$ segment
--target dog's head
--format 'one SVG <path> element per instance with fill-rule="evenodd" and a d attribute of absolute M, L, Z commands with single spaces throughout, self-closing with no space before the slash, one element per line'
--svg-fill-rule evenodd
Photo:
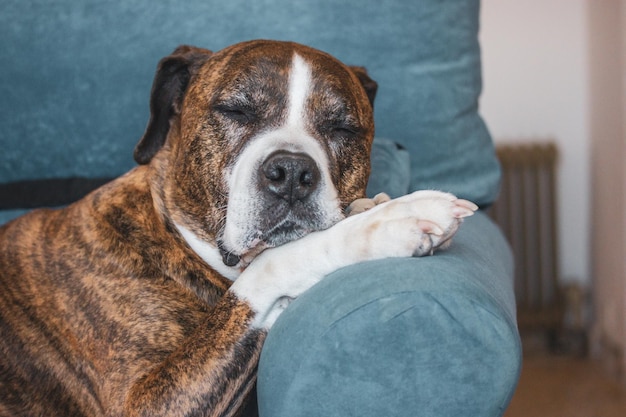
<path fill-rule="evenodd" d="M 151 116 L 145 133 L 135 150 L 135 159 L 141 164 L 150 164 L 154 171 L 152 188 L 156 203 L 166 219 L 174 224 L 196 251 L 217 252 L 226 266 L 243 265 L 264 248 L 280 245 L 313 231 L 325 229 L 342 219 L 344 206 L 364 195 L 369 173 L 369 157 L 374 130 L 372 105 L 377 86 L 361 67 L 348 67 L 329 55 L 311 48 L 288 42 L 253 41 L 235 45 L 216 53 L 183 45 L 159 63 L 151 94 Z M 215 267 L 214 252 L 202 256 Z"/>

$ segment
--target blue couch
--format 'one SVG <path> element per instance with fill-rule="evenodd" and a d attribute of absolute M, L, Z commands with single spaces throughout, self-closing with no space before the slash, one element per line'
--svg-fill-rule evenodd
<path fill-rule="evenodd" d="M 375 111 L 377 129 L 369 194 L 384 190 L 396 197 L 416 189 L 432 188 L 449 191 L 486 207 L 496 199 L 500 174 L 491 139 L 477 109 L 481 87 L 478 0 L 344 0 L 232 0 L 225 2 L 206 0 L 110 0 L 5 0 L 0 8 L 0 115 L 0 224 L 33 207 L 66 204 L 107 179 L 121 174 L 133 167 L 132 151 L 148 120 L 148 97 L 156 62 L 180 44 L 193 44 L 215 50 L 239 41 L 256 38 L 294 40 L 327 51 L 347 63 L 365 66 L 379 85 Z M 362 264 L 336 271 L 293 303 L 270 332 L 259 363 L 258 400 L 260 416 L 495 416 L 503 414 L 519 378 L 521 355 L 512 285 L 512 259 L 507 243 L 496 226 L 481 211 L 465 221 L 451 248 L 428 258 L 387 260 Z"/>

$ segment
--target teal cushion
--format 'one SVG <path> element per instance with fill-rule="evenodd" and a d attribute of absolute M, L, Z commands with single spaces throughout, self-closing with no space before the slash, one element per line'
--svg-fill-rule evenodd
<path fill-rule="evenodd" d="M 380 138 L 376 138 L 373 144 L 371 158 L 371 174 L 367 189 L 367 196 L 372 197 L 381 192 L 384 192 L 393 198 L 407 194 L 410 186 L 410 155 L 406 149 L 394 141 Z"/>
<path fill-rule="evenodd" d="M 510 400 L 520 373 L 521 351 L 516 325 L 511 253 L 503 236 L 485 214 L 479 213 L 465 221 L 450 248 L 431 257 L 392 259 L 360 264 L 337 271 L 294 301 L 278 320 L 268 335 L 261 357 L 258 378 L 258 394 L 261 417 L 304 416 L 319 415 L 373 417 L 378 416 L 497 416 L 502 414 Z"/>
<path fill-rule="evenodd" d="M 375 113 L 378 135 L 400 142 L 409 150 L 411 167 L 410 189 L 433 188 L 452 192 L 486 206 L 495 198 L 500 174 L 488 132 L 478 112 L 478 97 L 481 89 L 480 52 L 477 38 L 479 0 L 364 1 L 304 0 L 159 1 L 145 0 L 58 0 L 50 3 L 33 0 L 4 0 L 0 16 L 0 59 L 4 63 L 0 86 L 0 129 L 2 133 L 0 159 L 0 182 L 42 178 L 76 177 L 111 178 L 133 167 L 132 150 L 148 121 L 148 96 L 157 61 L 183 42 L 216 50 L 242 40 L 265 38 L 296 40 L 329 52 L 348 63 L 366 66 L 379 85 Z"/>
<path fill-rule="evenodd" d="M 478 111 L 478 101 L 482 88 L 480 50 L 478 41 L 479 19 L 479 0 L 392 2 L 390 9 L 379 11 L 386 21 L 384 35 L 370 48 L 381 53 L 381 58 L 372 69 L 374 78 L 378 76 L 380 100 L 376 103 L 377 131 L 380 136 L 390 137 L 406 146 L 411 157 L 411 190 L 426 189 L 437 189 L 450 192 L 473 201 L 482 206 L 487 205 L 495 199 L 499 187 L 500 171 L 489 132 Z M 386 8 L 389 2 L 380 2 L 381 9 Z"/>

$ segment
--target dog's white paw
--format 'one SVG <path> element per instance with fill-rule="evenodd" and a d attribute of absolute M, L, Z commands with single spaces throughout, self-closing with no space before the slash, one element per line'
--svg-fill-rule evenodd
<path fill-rule="evenodd" d="M 403 197 L 375 205 L 357 216 L 350 217 L 343 222 L 343 226 L 352 229 L 350 241 L 350 245 L 356 245 L 366 258 L 400 257 L 405 256 L 421 256 L 431 254 L 437 249 L 446 247 L 449 243 L 464 218 L 473 214 L 478 207 L 474 203 L 458 198 L 451 194 L 435 191 L 418 191 Z"/>

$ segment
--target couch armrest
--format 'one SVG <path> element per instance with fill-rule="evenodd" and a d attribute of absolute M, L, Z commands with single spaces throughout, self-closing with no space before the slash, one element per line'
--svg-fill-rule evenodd
<path fill-rule="evenodd" d="M 261 357 L 258 376 L 258 397 L 260 417 L 303 416 L 321 415 L 328 416 L 495 416 L 503 413 L 510 400 L 520 374 L 521 348 L 516 324 L 513 288 L 512 257 L 507 243 L 497 227 L 481 212 L 466 220 L 450 248 L 431 257 L 393 259 L 364 263 L 336 271 L 295 301 L 281 316 L 268 336 Z"/>

